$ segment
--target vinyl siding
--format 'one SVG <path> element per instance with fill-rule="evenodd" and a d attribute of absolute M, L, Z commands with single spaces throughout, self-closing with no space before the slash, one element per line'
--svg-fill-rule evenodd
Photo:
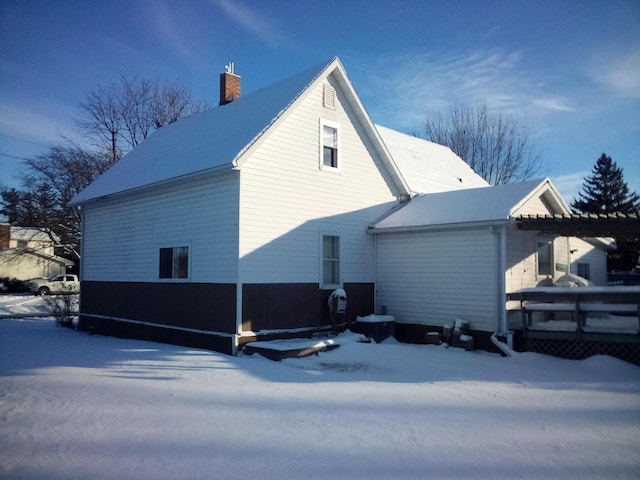
<path fill-rule="evenodd" d="M 516 291 L 522 288 L 534 287 L 538 283 L 537 266 L 537 248 L 538 234 L 535 232 L 510 229 L 507 234 L 507 249 L 506 258 L 507 262 L 506 281 L 506 293 Z"/>
<path fill-rule="evenodd" d="M 587 242 L 581 239 L 572 236 L 569 240 L 570 249 L 578 250 L 571 255 L 571 273 L 578 275 L 578 263 L 585 263 L 590 265 L 590 280 L 599 286 L 607 286 L 607 252 L 603 249 L 599 249 Z"/>
<path fill-rule="evenodd" d="M 311 91 L 282 121 L 270 130 L 258 148 L 241 165 L 241 214 L 242 224 L 240 246 L 242 281 L 246 283 L 276 283 L 285 282 L 316 283 L 320 282 L 320 241 L 323 234 L 340 236 L 341 282 L 372 282 L 374 278 L 374 239 L 366 233 L 367 226 L 390 209 L 396 200 L 389 183 L 383 176 L 384 169 L 376 157 L 353 111 L 348 108 L 338 85 L 332 84 L 336 89 L 336 110 L 323 108 L 322 85 Z M 340 124 L 339 157 L 339 171 L 328 171 L 320 169 L 320 125 L 322 120 Z"/>
<path fill-rule="evenodd" d="M 238 187 L 237 171 L 218 176 L 204 175 L 186 182 L 177 182 L 84 205 L 83 281 L 158 282 L 158 259 L 160 247 L 188 245 L 190 249 L 190 282 L 207 282 L 234 283 L 237 275 Z"/>
<path fill-rule="evenodd" d="M 395 316 L 397 322 L 441 326 L 458 318 L 470 320 L 472 329 L 491 331 L 495 329 L 497 314 L 497 244 L 497 236 L 491 233 L 488 228 L 478 229 L 382 234 L 377 235 L 377 267 L 376 302 L 378 312 L 385 306 L 388 314 Z"/>

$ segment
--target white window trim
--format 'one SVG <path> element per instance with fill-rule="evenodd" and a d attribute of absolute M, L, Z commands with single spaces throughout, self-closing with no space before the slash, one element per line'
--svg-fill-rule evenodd
<path fill-rule="evenodd" d="M 538 239 L 536 245 L 536 279 L 547 278 L 555 278 L 555 246 L 553 240 L 548 240 Z M 546 274 L 540 272 L 540 265 L 541 265 L 539 253 L 540 248 L 541 244 L 545 244 L 549 246 L 549 255 L 550 253 L 549 263 L 550 273 Z"/>
<path fill-rule="evenodd" d="M 187 283 L 191 281 L 192 273 L 192 263 L 193 251 L 191 242 L 174 242 L 176 243 L 164 244 L 158 244 L 155 251 L 156 255 L 156 281 L 163 283 Z M 184 278 L 160 278 L 160 267 L 159 258 L 160 250 L 166 248 L 178 248 L 181 247 L 188 247 L 188 275 Z"/>
<path fill-rule="evenodd" d="M 341 170 L 342 161 L 341 134 L 340 124 L 338 123 L 322 119 L 320 119 L 319 126 L 319 166 L 321 170 L 333 172 L 340 172 Z M 338 163 L 337 167 L 333 167 L 324 165 L 324 128 L 325 126 L 336 129 L 337 135 L 337 153 L 338 157 L 337 162 Z"/>
<path fill-rule="evenodd" d="M 334 290 L 338 288 L 342 288 L 342 283 L 343 273 L 342 269 L 343 259 L 343 245 L 342 237 L 338 232 L 332 231 L 320 231 L 318 240 L 319 250 L 319 285 L 322 290 Z M 324 284 L 324 236 L 338 237 L 339 250 L 338 265 L 338 275 L 339 283 L 334 283 Z"/>

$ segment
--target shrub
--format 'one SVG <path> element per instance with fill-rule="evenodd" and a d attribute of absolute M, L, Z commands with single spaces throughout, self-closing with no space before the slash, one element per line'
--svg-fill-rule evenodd
<path fill-rule="evenodd" d="M 23 293 L 29 291 L 28 286 L 28 281 L 19 280 L 15 278 L 3 277 L 5 278 L 0 278 L 0 291 L 7 293 Z"/>
<path fill-rule="evenodd" d="M 63 295 L 53 295 L 44 297 L 44 301 L 49 309 L 51 314 L 56 320 L 58 326 L 73 328 L 78 327 L 76 322 L 78 307 L 78 294 L 65 294 Z"/>

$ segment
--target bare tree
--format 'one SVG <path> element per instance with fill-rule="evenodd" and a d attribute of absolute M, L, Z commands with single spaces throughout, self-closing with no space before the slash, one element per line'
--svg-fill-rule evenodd
<path fill-rule="evenodd" d="M 423 123 L 423 134 L 426 139 L 449 147 L 483 178 L 493 185 L 508 183 L 529 179 L 539 174 L 543 168 L 540 154 L 527 126 L 520 120 L 514 116 L 504 114 L 497 110 L 489 107 L 484 101 L 473 104 L 455 104 L 446 114 L 436 113 L 429 116 Z"/>
<path fill-rule="evenodd" d="M 76 121 L 79 130 L 87 136 L 98 149 L 108 151 L 114 164 L 122 154 L 119 144 L 119 139 L 122 134 L 123 124 L 121 112 L 122 111 L 119 88 L 114 83 L 106 87 L 99 87 L 89 93 L 86 100 L 80 103 L 82 117 Z"/>
<path fill-rule="evenodd" d="M 117 161 L 123 154 L 135 147 L 157 129 L 210 107 L 208 102 L 196 100 L 187 88 L 177 83 L 154 81 L 135 77 L 130 79 L 122 77 L 119 82 L 99 87 L 89 93 L 86 100 L 80 103 L 80 115 L 76 122 L 79 129 L 101 150 L 108 151 L 113 162 Z"/>
<path fill-rule="evenodd" d="M 22 177 L 23 189 L 6 189 L 1 192 L 2 209 L 0 211 L 12 225 L 29 227 L 47 235 L 61 255 L 77 261 L 80 256 L 79 248 L 80 234 L 80 217 L 78 209 L 66 206 L 69 201 L 110 166 L 112 162 L 109 156 L 89 152 L 75 145 L 51 147 L 47 153 L 25 161 L 25 171 Z"/>
<path fill-rule="evenodd" d="M 79 130 L 87 136 L 96 150 L 90 151 L 67 140 L 64 144 L 51 147 L 46 153 L 25 161 L 21 189 L 6 189 L 0 192 L 0 212 L 13 225 L 33 228 L 48 235 L 60 255 L 76 260 L 80 258 L 80 218 L 78 208 L 67 207 L 70 200 L 118 160 L 125 153 L 136 146 L 157 129 L 210 107 L 208 103 L 196 100 L 186 88 L 175 83 L 153 81 L 136 78 L 130 79 L 122 77 L 119 82 L 99 87 L 89 93 L 85 101 L 80 103 L 80 115 L 76 122 Z"/>

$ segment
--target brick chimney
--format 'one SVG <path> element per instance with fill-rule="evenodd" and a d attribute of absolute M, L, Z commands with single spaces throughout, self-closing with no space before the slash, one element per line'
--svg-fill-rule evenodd
<path fill-rule="evenodd" d="M 220 106 L 225 105 L 240 97 L 241 91 L 241 77 L 234 73 L 234 63 L 232 62 L 225 66 L 225 72 L 220 75 Z"/>
<path fill-rule="evenodd" d="M 0 250 L 9 248 L 10 242 L 10 234 L 11 228 L 10 224 L 5 223 L 1 223 L 3 224 L 0 224 Z"/>

